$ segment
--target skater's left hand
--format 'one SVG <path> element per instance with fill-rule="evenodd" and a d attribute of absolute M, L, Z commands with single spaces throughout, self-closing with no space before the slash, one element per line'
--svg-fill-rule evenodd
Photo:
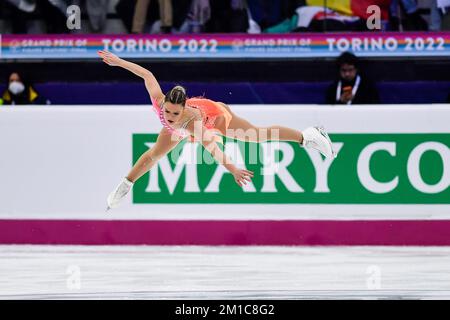
<path fill-rule="evenodd" d="M 100 50 L 96 53 L 104 60 L 102 61 L 111 66 L 117 66 L 120 64 L 121 58 L 110 52 L 108 51 Z"/>
<path fill-rule="evenodd" d="M 245 169 L 237 169 L 232 172 L 232 173 L 234 177 L 237 184 L 241 187 L 247 184 L 247 182 L 251 182 L 251 178 L 254 176 L 253 172 Z"/>

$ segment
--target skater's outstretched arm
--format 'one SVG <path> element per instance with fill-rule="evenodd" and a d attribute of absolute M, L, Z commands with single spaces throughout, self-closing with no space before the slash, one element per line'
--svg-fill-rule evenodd
<path fill-rule="evenodd" d="M 220 149 L 215 140 L 215 136 L 213 132 L 205 127 L 199 119 L 195 121 L 190 121 L 186 128 L 196 139 L 201 142 L 204 147 L 214 158 L 217 162 L 225 167 L 234 177 L 236 183 L 240 186 L 247 184 L 247 182 L 251 182 L 251 178 L 253 177 L 253 172 L 245 169 L 239 169 L 227 155 Z M 201 128 L 201 130 L 197 129 Z"/>
<path fill-rule="evenodd" d="M 101 50 L 97 53 L 103 60 L 107 64 L 111 66 L 118 66 L 123 68 L 144 79 L 146 88 L 150 96 L 157 101 L 160 102 L 164 96 L 164 95 L 158 82 L 152 73 L 148 70 L 139 65 L 125 60 L 120 58 L 114 54 L 107 51 Z"/>

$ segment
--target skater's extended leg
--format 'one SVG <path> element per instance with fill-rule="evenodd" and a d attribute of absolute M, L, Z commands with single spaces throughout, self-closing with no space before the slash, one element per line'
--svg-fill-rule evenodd
<path fill-rule="evenodd" d="M 154 164 L 156 164 L 160 158 L 164 156 L 168 153 L 181 141 L 174 136 L 172 139 L 172 134 L 168 132 L 168 130 L 164 128 L 160 133 L 154 146 L 143 154 L 140 157 L 128 174 L 126 178 L 133 183 L 152 168 Z"/>
<path fill-rule="evenodd" d="M 107 199 L 108 209 L 117 207 L 122 199 L 127 195 L 136 181 L 153 167 L 159 159 L 171 151 L 180 141 L 176 136 L 172 137 L 172 135 L 165 127 L 160 133 L 154 146 L 143 154 L 138 160 L 129 173 L 119 184 L 114 191 L 110 193 Z"/>
<path fill-rule="evenodd" d="M 263 127 L 255 126 L 245 119 L 236 115 L 228 106 L 224 105 L 231 113 L 233 117 L 226 131 L 226 136 L 242 141 L 253 142 L 262 142 L 270 140 L 275 141 L 289 141 L 298 142 L 301 146 L 315 149 L 327 157 L 334 157 L 337 155 L 333 150 L 331 140 L 323 127 L 309 127 L 302 131 L 282 126 L 274 125 L 275 126 Z"/>

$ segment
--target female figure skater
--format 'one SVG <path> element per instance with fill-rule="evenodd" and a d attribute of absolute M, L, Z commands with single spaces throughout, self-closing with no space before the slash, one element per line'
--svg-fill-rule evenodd
<path fill-rule="evenodd" d="M 189 137 L 195 141 L 199 141 L 208 150 L 218 163 L 222 165 L 233 175 L 236 182 L 239 186 L 246 184 L 253 176 L 253 172 L 245 169 L 239 169 L 219 147 L 216 142 L 222 140 L 217 134 L 239 140 L 251 142 L 260 142 L 269 140 L 290 141 L 298 142 L 302 146 L 312 148 L 317 150 L 327 157 L 336 157 L 331 141 L 323 128 L 310 127 L 302 131 L 280 126 L 272 126 L 264 128 L 256 126 L 235 114 L 226 104 L 202 98 L 187 98 L 185 89 L 180 86 L 173 87 L 168 93 L 163 94 L 159 84 L 153 74 L 148 70 L 138 65 L 122 59 L 107 51 L 98 51 L 98 55 L 102 58 L 105 63 L 111 66 L 119 66 L 132 72 L 143 79 L 154 108 L 158 115 L 163 127 L 154 146 L 141 156 L 128 174 L 107 198 L 108 209 L 117 207 L 120 201 L 128 194 L 136 180 L 150 170 L 160 158 L 168 153 L 183 139 Z"/>

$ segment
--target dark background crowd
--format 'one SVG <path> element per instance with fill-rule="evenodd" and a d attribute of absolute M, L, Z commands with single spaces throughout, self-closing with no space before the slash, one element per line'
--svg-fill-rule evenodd
<path fill-rule="evenodd" d="M 383 22 L 380 30 L 387 31 L 428 31 L 450 30 L 450 0 L 351 0 L 358 4 L 346 9 L 350 1 L 298 0 L 2 0 L 0 4 L 0 33 L 63 33 L 74 32 L 97 33 L 196 33 L 200 32 L 211 33 L 245 32 L 253 33 L 308 32 L 339 31 L 362 31 L 367 30 L 366 20 L 369 15 L 363 10 L 354 9 L 355 7 L 364 8 L 372 4 L 380 6 Z M 83 22 L 80 29 L 70 30 L 66 27 L 69 6 L 76 4 L 81 10 Z"/>

